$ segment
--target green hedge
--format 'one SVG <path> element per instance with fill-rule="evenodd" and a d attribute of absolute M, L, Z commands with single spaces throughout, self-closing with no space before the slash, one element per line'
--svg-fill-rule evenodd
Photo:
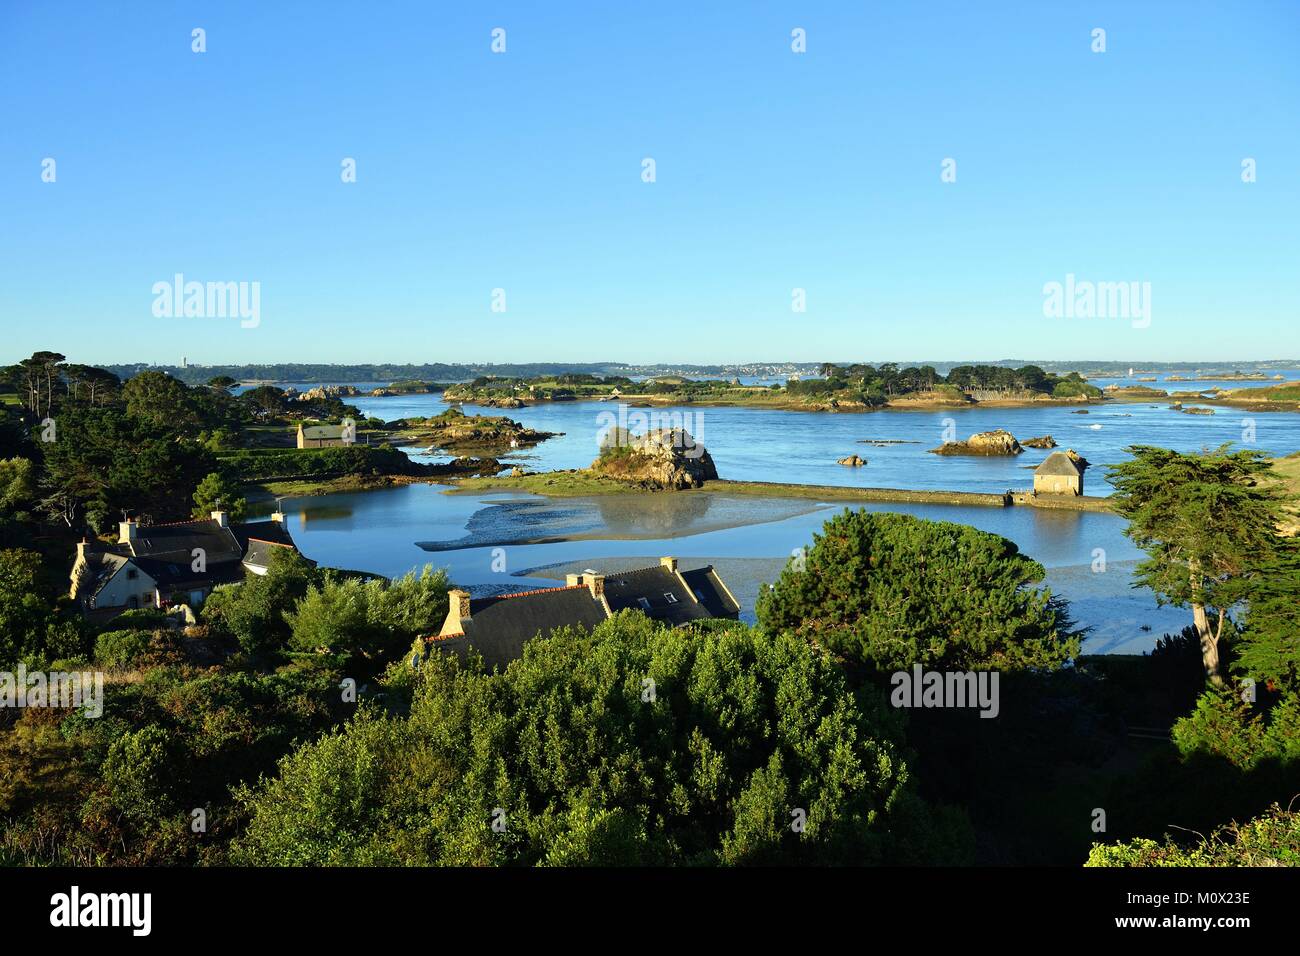
<path fill-rule="evenodd" d="M 240 480 L 253 481 L 306 477 L 332 477 L 357 475 L 412 474 L 417 468 L 402 451 L 388 446 L 364 446 L 352 445 L 312 449 L 246 449 L 219 455 L 221 462 Z"/>

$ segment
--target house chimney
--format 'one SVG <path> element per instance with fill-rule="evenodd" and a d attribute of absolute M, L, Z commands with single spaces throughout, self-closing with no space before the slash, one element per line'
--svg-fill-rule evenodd
<path fill-rule="evenodd" d="M 225 528 L 229 527 L 228 520 L 228 513 L 222 510 L 215 510 L 211 512 L 211 519 L 217 523 L 220 527 Z"/>
<path fill-rule="evenodd" d="M 580 573 L 570 573 L 566 575 L 566 586 L 571 587 L 582 585 L 584 582 L 584 576 Z"/>
<path fill-rule="evenodd" d="M 602 599 L 604 592 L 604 586 L 605 576 L 602 574 L 593 574 L 586 576 L 586 582 L 594 599 Z"/>
<path fill-rule="evenodd" d="M 668 556 L 660 558 L 660 565 L 665 568 L 670 572 L 675 573 L 678 571 L 678 559 L 675 557 Z"/>
<path fill-rule="evenodd" d="M 131 542 L 137 537 L 138 525 L 134 518 L 129 518 L 119 523 L 119 536 L 118 543 L 123 544 Z"/>
<path fill-rule="evenodd" d="M 469 620 L 471 616 L 469 592 L 459 589 L 451 589 L 449 593 L 450 616 L 461 621 Z"/>

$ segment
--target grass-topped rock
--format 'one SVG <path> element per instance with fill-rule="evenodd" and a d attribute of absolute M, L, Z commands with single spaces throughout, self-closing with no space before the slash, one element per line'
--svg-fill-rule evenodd
<path fill-rule="evenodd" d="M 717 479 L 718 475 L 714 462 L 702 443 L 698 442 L 684 429 L 676 428 L 651 430 L 637 437 L 622 429 L 615 428 L 604 434 L 600 456 L 592 463 L 591 472 L 643 487 L 658 489 L 679 489 L 701 487 L 705 481 Z"/>
<path fill-rule="evenodd" d="M 452 407 L 432 418 L 407 420 L 404 430 L 420 443 L 427 443 L 430 448 L 456 454 L 471 452 L 502 454 L 513 448 L 531 447 L 558 434 L 530 429 L 504 416 L 467 416 L 458 407 Z"/>

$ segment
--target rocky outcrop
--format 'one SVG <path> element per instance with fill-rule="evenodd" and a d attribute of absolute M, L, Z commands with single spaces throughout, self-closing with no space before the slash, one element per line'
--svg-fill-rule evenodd
<path fill-rule="evenodd" d="M 856 467 L 865 466 L 868 461 L 855 454 L 844 458 L 837 460 L 837 464 Z"/>
<path fill-rule="evenodd" d="M 718 479 L 718 474 L 714 462 L 702 443 L 697 442 L 685 429 L 655 429 L 637 437 L 622 429 L 612 429 L 603 439 L 601 454 L 591 466 L 591 471 L 650 489 L 681 489 L 699 487 L 706 481 Z"/>
<path fill-rule="evenodd" d="M 930 449 L 931 453 L 943 455 L 1010 456 L 1019 454 L 1024 450 L 1015 437 L 1005 430 L 993 431 L 973 434 L 964 442 L 946 442 L 938 448 Z"/>
<path fill-rule="evenodd" d="M 314 388 L 302 393 L 297 396 L 297 401 L 303 402 L 320 401 L 332 398 L 355 397 L 362 394 L 358 388 L 352 385 L 327 385 Z"/>
<path fill-rule="evenodd" d="M 1027 439 L 1020 443 L 1023 447 L 1041 449 L 1049 449 L 1057 447 L 1057 443 L 1051 435 L 1045 435 L 1045 436 Z"/>
<path fill-rule="evenodd" d="M 475 457 L 461 456 L 446 464 L 434 464 L 425 466 L 425 474 L 437 476 L 461 477 L 478 476 L 492 476 L 497 474 L 507 467 L 494 458 L 490 457 L 477 458 Z"/>
<path fill-rule="evenodd" d="M 558 434 L 530 429 L 504 416 L 467 416 L 458 407 L 452 407 L 431 419 L 409 421 L 407 425 L 414 438 L 420 442 L 427 442 L 430 448 L 453 453 L 472 451 L 489 451 L 499 455 L 510 450 L 531 447 Z"/>

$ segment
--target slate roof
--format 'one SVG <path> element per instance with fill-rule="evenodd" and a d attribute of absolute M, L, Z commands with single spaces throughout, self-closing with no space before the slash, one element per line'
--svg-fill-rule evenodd
<path fill-rule="evenodd" d="M 257 540 L 270 543 L 294 546 L 294 542 L 283 522 L 269 520 L 257 522 L 231 525 L 231 531 L 241 547 L 246 550 L 250 540 Z"/>
<path fill-rule="evenodd" d="M 702 568 L 682 571 L 681 575 L 710 616 L 715 617 L 730 617 L 739 613 L 740 607 L 711 566 Z"/>
<path fill-rule="evenodd" d="M 107 549 L 87 551 L 87 568 L 94 582 L 90 592 L 91 603 L 117 571 L 128 562 L 155 581 L 160 591 L 182 590 L 237 582 L 244 577 L 244 563 L 260 567 L 269 566 L 270 555 L 279 547 L 297 547 L 282 522 L 270 521 L 248 523 L 223 527 L 212 518 L 196 521 L 137 527 L 135 538 Z M 206 569 L 203 573 L 193 571 L 193 551 L 196 547 L 205 550 Z"/>
<path fill-rule="evenodd" d="M 434 644 L 457 650 L 472 645 L 489 665 L 504 665 L 523 656 L 524 643 L 539 635 L 547 636 L 555 629 L 571 625 L 589 631 L 612 613 L 631 608 L 672 627 L 715 617 L 735 617 L 740 608 L 710 566 L 682 573 L 685 582 L 667 567 L 660 565 L 604 575 L 604 601 L 593 597 L 587 583 L 510 595 L 470 599 L 470 618 L 461 621 L 462 633 L 427 639 Z"/>
<path fill-rule="evenodd" d="M 464 642 L 474 647 L 489 665 L 504 664 L 522 657 L 524 643 L 540 634 L 545 637 L 555 628 L 572 625 L 588 630 L 607 618 L 603 604 L 592 596 L 586 584 L 506 596 L 472 599 L 470 603 L 471 618 L 462 622 Z"/>
<path fill-rule="evenodd" d="M 135 558 L 131 561 L 155 581 L 166 598 L 169 590 L 181 590 L 225 583 L 233 583 L 242 579 L 242 570 L 238 562 L 223 562 L 215 566 L 209 565 L 204 572 L 195 572 L 191 561 L 174 562 L 150 558 Z"/>
<path fill-rule="evenodd" d="M 1087 462 L 1077 455 L 1071 456 L 1071 452 L 1058 450 L 1052 452 L 1033 472 L 1037 475 L 1050 475 L 1075 477 L 1083 474 L 1087 467 Z"/>
<path fill-rule="evenodd" d="M 693 599 L 689 591 L 672 571 L 661 565 L 647 568 L 610 574 L 605 577 L 605 595 L 611 610 L 615 612 L 629 608 L 640 610 L 652 619 L 674 626 L 713 616 L 699 603 Z"/>
<path fill-rule="evenodd" d="M 138 526 L 135 538 L 123 545 L 134 557 L 149 557 L 189 564 L 195 548 L 204 550 L 208 565 L 240 560 L 243 550 L 231 529 L 223 527 L 214 519 L 203 519 L 196 521 L 172 524 Z"/>

